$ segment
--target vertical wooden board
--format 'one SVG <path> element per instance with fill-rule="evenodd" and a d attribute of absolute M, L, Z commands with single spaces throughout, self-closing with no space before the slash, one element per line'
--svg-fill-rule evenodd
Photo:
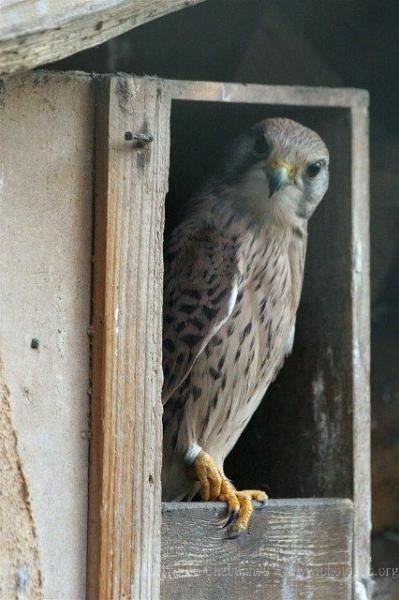
<path fill-rule="evenodd" d="M 363 106 L 354 106 L 351 111 L 352 127 L 352 211 L 351 215 L 352 237 L 352 274 L 351 287 L 352 309 L 353 411 L 353 442 L 354 484 L 353 495 L 355 507 L 354 532 L 354 575 L 360 599 L 362 587 L 369 589 L 371 514 L 370 435 L 370 281 L 369 208 L 369 121 L 368 108 Z"/>
<path fill-rule="evenodd" d="M 139 599 L 157 598 L 159 592 L 160 524 L 161 412 L 162 369 L 161 365 L 162 253 L 164 202 L 167 186 L 169 154 L 169 101 L 165 98 L 162 83 L 156 80 L 138 80 L 121 76 L 100 79 L 97 100 L 96 158 L 96 219 L 95 242 L 93 390 L 92 417 L 88 592 L 88 598 Z M 153 134 L 154 141 L 140 149 L 124 138 L 127 131 Z"/>
<path fill-rule="evenodd" d="M 37 535 L 44 598 L 75 599 L 84 598 L 85 580 L 87 494 L 89 351 L 88 327 L 90 322 L 91 228 L 93 188 L 92 165 L 94 110 L 94 97 L 90 78 L 85 76 L 32 74 L 22 78 L 7 79 L 2 85 L 1 130 L 1 289 L 1 346 L 4 380 L 10 391 L 10 403 L 21 467 L 24 473 Z M 36 350 L 30 346 L 32 338 L 37 338 L 39 346 Z"/>
<path fill-rule="evenodd" d="M 349 500 L 308 500 L 272 500 L 265 510 L 253 512 L 248 535 L 243 535 L 235 540 L 225 539 L 226 532 L 216 525 L 225 515 L 225 506 L 215 503 L 164 503 L 163 508 L 162 533 L 163 534 L 161 600 L 185 600 L 190 597 L 199 600 L 227 599 L 232 600 L 331 600 L 351 600 L 353 506 Z"/>

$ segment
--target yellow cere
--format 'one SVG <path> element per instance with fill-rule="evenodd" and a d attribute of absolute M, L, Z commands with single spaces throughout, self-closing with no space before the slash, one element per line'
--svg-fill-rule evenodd
<path fill-rule="evenodd" d="M 284 168 L 285 168 L 289 177 L 290 178 L 294 178 L 297 173 L 297 167 L 294 166 L 281 159 L 277 158 L 275 159 L 274 159 L 271 165 L 273 169 Z"/>

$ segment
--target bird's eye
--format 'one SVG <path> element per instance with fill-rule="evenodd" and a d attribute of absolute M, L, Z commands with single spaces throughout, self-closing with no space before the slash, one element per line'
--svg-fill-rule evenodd
<path fill-rule="evenodd" d="M 255 141 L 254 147 L 254 151 L 258 154 L 262 154 L 263 155 L 269 152 L 270 148 L 269 144 L 265 138 L 265 137 L 263 133 L 259 135 Z"/>
<path fill-rule="evenodd" d="M 308 165 L 306 169 L 306 175 L 311 179 L 315 178 L 319 173 L 323 166 L 324 162 L 324 161 L 320 160 L 315 162 Z"/>

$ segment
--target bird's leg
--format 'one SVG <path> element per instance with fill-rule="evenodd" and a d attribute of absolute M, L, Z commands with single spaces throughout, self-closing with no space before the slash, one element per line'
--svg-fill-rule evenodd
<path fill-rule="evenodd" d="M 192 478 L 198 480 L 200 483 L 200 491 L 202 499 L 206 502 L 210 500 L 215 500 L 219 498 L 222 488 L 223 476 L 215 463 L 209 454 L 201 450 L 195 459 L 189 471 Z"/>
<path fill-rule="evenodd" d="M 228 510 L 227 519 L 225 526 L 232 525 L 233 534 L 232 537 L 238 536 L 242 531 L 246 530 L 253 510 L 252 500 L 259 502 L 263 508 L 266 504 L 268 499 L 266 493 L 260 490 L 249 490 L 237 491 L 231 483 L 224 475 L 217 466 L 209 454 L 201 450 L 195 459 L 190 469 L 190 473 L 192 477 L 200 482 L 200 490 L 201 496 L 204 501 L 215 500 L 226 502 Z"/>

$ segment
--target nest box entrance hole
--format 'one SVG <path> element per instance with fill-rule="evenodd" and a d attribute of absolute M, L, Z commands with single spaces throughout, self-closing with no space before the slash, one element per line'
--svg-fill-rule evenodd
<path fill-rule="evenodd" d="M 258 120 L 277 116 L 291 118 L 317 131 L 328 145 L 331 159 L 329 191 L 309 223 L 309 238 L 303 291 L 298 315 L 293 353 L 286 363 L 226 461 L 225 471 L 238 488 L 263 488 L 273 497 L 352 496 L 352 406 L 350 362 L 351 342 L 350 302 L 351 295 L 350 256 L 351 228 L 351 122 L 349 109 L 281 105 L 173 100 L 171 114 L 171 159 L 166 209 L 165 236 L 182 220 L 186 203 L 214 171 L 218 158 L 229 141 Z"/>

